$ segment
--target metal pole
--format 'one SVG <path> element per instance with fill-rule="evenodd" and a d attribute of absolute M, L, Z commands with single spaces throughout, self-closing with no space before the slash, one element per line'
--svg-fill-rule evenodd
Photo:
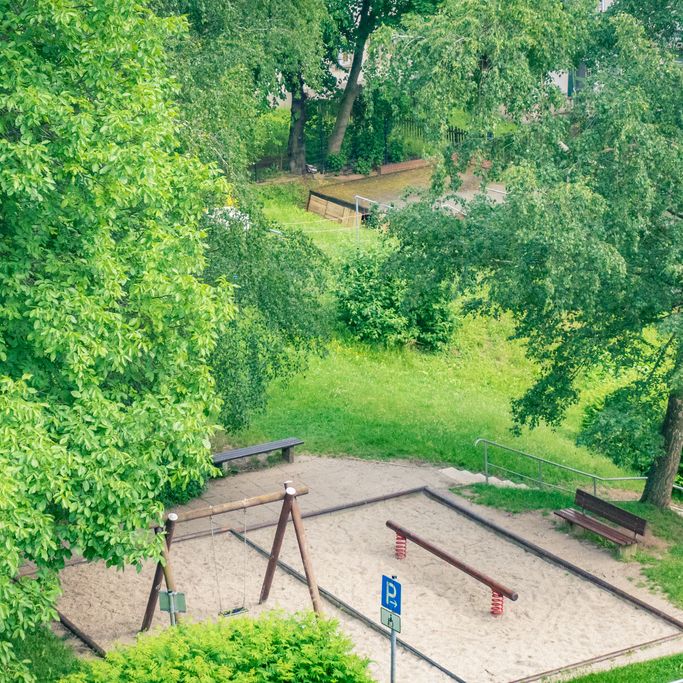
<path fill-rule="evenodd" d="M 488 451 L 488 445 L 485 441 L 484 444 L 484 463 L 485 475 L 485 479 L 487 486 L 489 483 L 489 474 Z"/>
<path fill-rule="evenodd" d="M 391 670 L 390 679 L 391 683 L 395 683 L 396 677 L 396 632 L 392 627 L 391 632 L 390 640 L 391 650 L 391 657 L 390 662 Z"/>
<path fill-rule="evenodd" d="M 359 199 L 358 195 L 355 195 L 355 222 L 357 242 L 359 245 L 360 241 L 360 230 L 359 207 Z"/>
<path fill-rule="evenodd" d="M 593 495 L 596 496 L 597 496 L 597 481 L 595 477 L 593 477 Z"/>
<path fill-rule="evenodd" d="M 396 631 L 394 628 L 393 620 L 390 616 L 390 627 L 391 631 L 390 636 L 390 683 L 395 683 L 396 677 Z M 396 581 L 397 579 L 397 575 L 392 575 L 392 579 Z"/>

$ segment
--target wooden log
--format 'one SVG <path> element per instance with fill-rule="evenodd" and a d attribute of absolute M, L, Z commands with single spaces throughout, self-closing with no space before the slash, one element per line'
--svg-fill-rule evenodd
<path fill-rule="evenodd" d="M 266 494 L 213 506 L 191 510 L 177 514 L 177 523 L 214 516 L 220 514 L 284 500 L 286 494 L 284 490 L 270 494 Z M 307 486 L 303 486 L 295 492 L 297 496 L 308 494 L 309 490 Z"/>
<path fill-rule="evenodd" d="M 394 522 L 388 520 L 385 525 L 395 532 L 430 552 L 437 557 L 466 573 L 489 587 L 496 592 L 505 596 L 514 601 L 518 600 L 518 594 L 511 589 L 503 585 L 474 568 L 459 560 L 449 553 L 439 548 L 433 544 Z"/>
<path fill-rule="evenodd" d="M 152 585 L 140 630 L 141 631 L 147 631 L 151 625 L 156 607 L 162 580 L 164 577 L 164 567 L 162 562 L 158 562 L 156 567 Z M 166 554 L 171 545 L 178 516 L 174 513 L 169 513 L 166 519 L 165 526 L 165 549 L 164 554 Z M 156 528 L 155 533 L 161 532 L 159 528 Z"/>
<path fill-rule="evenodd" d="M 287 493 L 284 499 L 277 526 L 260 596 L 259 604 L 266 602 L 269 596 L 278 560 L 280 555 L 286 529 L 292 506 L 293 495 Z M 295 489 L 287 489 L 292 491 Z"/>
<path fill-rule="evenodd" d="M 299 494 L 293 489 L 287 489 L 293 492 L 292 497 L 291 514 L 306 578 L 314 612 L 317 614 L 322 614 L 322 604 L 307 544 L 301 512 L 296 498 L 294 494 Z"/>

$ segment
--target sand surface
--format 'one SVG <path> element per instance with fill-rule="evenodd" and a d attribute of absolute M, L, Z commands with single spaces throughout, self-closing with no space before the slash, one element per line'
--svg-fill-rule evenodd
<path fill-rule="evenodd" d="M 469 682 L 509 681 L 676 633 L 675 627 L 505 540 L 480 525 L 423 496 L 416 495 L 358 509 L 306 520 L 307 535 L 315 561 L 318 583 L 375 620 L 379 620 L 380 578 L 383 573 L 397 575 L 403 586 L 402 638 Z M 386 519 L 394 520 L 519 593 L 517 602 L 506 600 L 504 616 L 494 618 L 490 613 L 490 589 L 410 542 L 406 560 L 393 559 L 394 533 L 385 526 Z M 300 566 L 293 537 L 287 538 L 282 559 L 296 566 Z M 261 531 L 249 536 L 259 543 Z"/>
<path fill-rule="evenodd" d="M 230 534 L 215 536 L 213 548 L 210 539 L 192 540 L 174 544 L 172 560 L 178 590 L 185 593 L 188 610 L 187 617 L 195 621 L 220 618 L 217 612 L 242 605 L 246 587 L 245 605 L 250 616 L 271 609 L 279 609 L 291 612 L 311 609 L 311 603 L 307 587 L 281 570 L 277 570 L 268 604 L 257 605 L 267 561 L 254 550 L 246 549 L 240 541 Z M 129 568 L 122 572 L 106 568 L 102 563 L 70 566 L 62 572 L 63 595 L 58 608 L 107 651 L 117 643 L 132 643 L 141 622 L 155 567 L 150 563 L 139 573 Z M 339 620 L 343 630 L 354 642 L 356 654 L 372 659 L 371 671 L 378 681 L 389 681 L 389 641 L 326 602 L 325 615 Z M 411 654 L 400 650 L 397 663 L 406 680 L 439 682 L 450 680 Z M 168 627 L 168 615 L 156 610 L 152 630 Z M 269 546 L 274 532 L 271 528 L 260 533 L 259 539 Z M 245 554 L 247 569 L 244 573 Z M 293 529 L 287 531 L 293 536 Z"/>
<path fill-rule="evenodd" d="M 319 584 L 378 623 L 381 574 L 397 574 L 404 587 L 401 637 L 470 683 L 509 681 L 675 633 L 674 627 L 526 551 L 451 510 L 420 494 L 304 520 Z M 257 605 L 266 560 L 229 534 L 173 544 L 173 563 L 178 589 L 186 592 L 189 618 L 200 620 L 217 618 L 218 611 L 241 605 L 244 592 L 250 615 L 271 607 L 292 611 L 310 608 L 307 587 L 278 569 L 268 606 Z M 121 573 L 98 564 L 71 566 L 62 572 L 64 594 L 58 607 L 105 648 L 133 640 L 142 617 L 153 572 L 151 563 L 139 573 L 129 568 Z M 399 561 L 393 557 L 394 535 L 384 524 L 389 518 L 438 545 L 519 593 L 518 602 L 505 601 L 505 615 L 495 618 L 489 614 L 491 590 L 409 542 L 407 560 Z M 360 654 L 373 660 L 372 673 L 382 683 L 388 680 L 388 640 L 326 602 L 326 614 L 338 619 Z M 450 679 L 411 654 L 399 650 L 398 668 L 399 681 L 444 681 Z M 282 558 L 297 569 L 302 567 L 291 525 L 287 532 Z M 273 527 L 250 533 L 248 538 L 269 549 L 274 531 Z M 165 627 L 169 617 L 157 611 L 153 627 Z"/>

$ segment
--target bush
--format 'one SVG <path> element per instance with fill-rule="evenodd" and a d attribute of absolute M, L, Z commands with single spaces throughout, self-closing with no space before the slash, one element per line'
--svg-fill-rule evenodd
<path fill-rule="evenodd" d="M 402 162 L 407 159 L 407 154 L 404 140 L 398 137 L 392 137 L 387 144 L 387 157 L 389 162 L 394 163 Z"/>
<path fill-rule="evenodd" d="M 357 251 L 342 266 L 337 292 L 338 310 L 340 320 L 344 323 L 352 335 L 358 340 L 394 344 L 407 342 L 411 337 L 408 320 L 400 312 L 405 285 L 399 278 L 390 275 L 387 267 L 391 251 L 385 244 L 367 251 Z"/>
<path fill-rule="evenodd" d="M 379 246 L 363 252 L 358 251 L 342 266 L 340 280 L 337 290 L 338 314 L 354 338 L 361 341 L 380 342 L 389 345 L 413 343 L 431 351 L 440 349 L 450 341 L 454 325 L 451 303 L 452 297 L 450 284 L 440 280 L 416 278 L 409 268 L 410 261 L 406 260 L 397 243 L 386 239 Z M 380 217 L 388 218 L 388 214 L 379 214 Z"/>
<path fill-rule="evenodd" d="M 332 153 L 327 156 L 325 164 L 327 170 L 333 173 L 339 173 L 343 169 L 347 162 L 346 154 L 340 153 Z"/>
<path fill-rule="evenodd" d="M 372 160 L 365 158 L 360 158 L 355 161 L 354 166 L 354 172 L 365 175 L 369 175 L 373 169 L 373 164 Z"/>
<path fill-rule="evenodd" d="M 155 635 L 141 636 L 136 645 L 111 651 L 105 661 L 93 661 L 84 666 L 85 670 L 62 679 L 62 683 L 166 683 L 174 681 L 265 683 L 289 682 L 306 683 L 373 683 L 367 671 L 368 662 L 352 653 L 350 641 L 339 632 L 334 621 L 316 618 L 313 614 L 286 616 L 270 613 L 255 619 L 245 617 L 198 624 L 184 624 Z"/>

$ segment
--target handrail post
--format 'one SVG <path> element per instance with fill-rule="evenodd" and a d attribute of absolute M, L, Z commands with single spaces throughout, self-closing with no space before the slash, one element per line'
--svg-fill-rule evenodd
<path fill-rule="evenodd" d="M 484 441 L 484 465 L 485 477 L 485 481 L 488 486 L 489 483 L 489 474 L 488 451 L 488 445 L 486 441 Z"/>
<path fill-rule="evenodd" d="M 539 483 L 542 487 L 543 484 L 542 469 L 542 463 L 539 459 L 538 464 L 538 479 Z"/>
<path fill-rule="evenodd" d="M 597 496 L 597 481 L 596 477 L 593 477 L 593 495 L 596 496 Z"/>

